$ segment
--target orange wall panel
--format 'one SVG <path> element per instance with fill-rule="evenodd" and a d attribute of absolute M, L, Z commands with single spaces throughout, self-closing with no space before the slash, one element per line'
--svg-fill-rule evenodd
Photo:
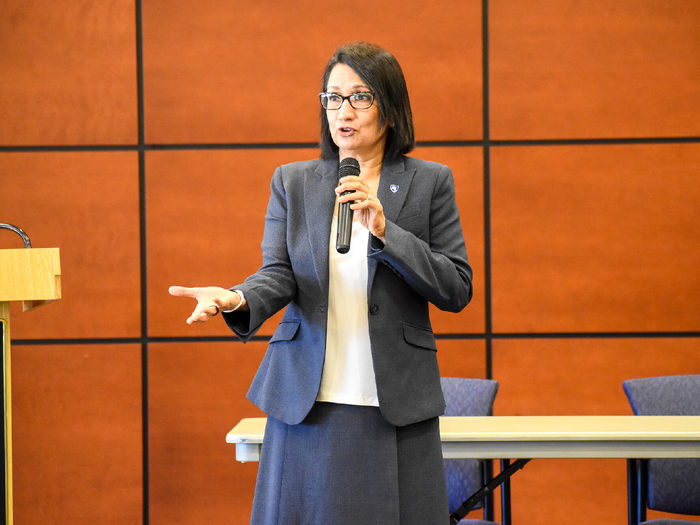
<path fill-rule="evenodd" d="M 522 525 L 546 525 L 576 523 L 584 519 L 588 523 L 621 525 L 627 523 L 626 463 L 624 459 L 534 459 L 514 475 L 511 482 L 512 523 Z"/>
<path fill-rule="evenodd" d="M 259 267 L 261 262 L 260 242 L 263 234 L 265 210 L 269 196 L 269 183 L 276 166 L 296 160 L 309 159 L 319 155 L 316 149 L 299 149 L 277 150 L 262 149 L 256 150 L 182 151 L 154 151 L 147 154 L 147 198 L 149 305 L 149 335 L 228 335 L 231 331 L 222 323 L 188 326 L 184 322 L 194 306 L 194 301 L 168 296 L 167 290 L 173 283 L 187 286 L 214 285 L 228 287 L 240 282 Z M 434 307 L 431 313 L 435 332 L 459 333 L 482 331 L 484 310 L 483 287 L 483 186 L 481 178 L 482 153 L 480 148 L 423 148 L 416 151 L 416 156 L 448 164 L 454 172 L 457 196 L 471 263 L 475 268 L 475 299 L 461 314 L 443 313 Z M 277 317 L 262 328 L 260 333 L 270 335 L 277 321 Z"/>
<path fill-rule="evenodd" d="M 371 5 L 371 16 L 350 16 L 347 6 L 330 6 L 310 0 L 301 0 L 286 9 L 271 0 L 256 2 L 207 0 L 198 3 L 153 1 L 144 3 L 144 57 L 146 113 L 146 140 L 153 143 L 288 142 L 314 142 L 318 140 L 319 107 L 317 98 L 325 65 L 336 48 L 350 40 L 367 40 L 387 48 L 398 58 L 407 78 L 419 140 L 477 139 L 481 137 L 481 3 L 477 0 L 441 0 L 428 3 L 416 0 Z"/>
<path fill-rule="evenodd" d="M 150 504 L 152 521 L 191 525 L 223 522 L 244 523 L 249 519 L 258 463 L 244 464 L 235 462 L 235 446 L 224 443 L 224 436 L 241 418 L 264 416 L 257 408 L 245 399 L 245 394 L 267 346 L 265 342 L 231 343 L 156 343 L 149 345 L 149 396 Z M 475 340 L 460 341 L 438 340 L 438 355 L 443 375 L 483 377 L 484 342 Z"/>
<path fill-rule="evenodd" d="M 698 229 L 700 190 L 696 177 L 700 170 L 700 147 L 696 144 L 661 145 L 529 147 L 506 147 L 492 149 L 491 196 L 494 330 L 507 332 L 590 331 L 697 331 L 700 306 L 700 233 Z"/>
<path fill-rule="evenodd" d="M 0 145 L 91 144 L 133 144 L 137 142 L 137 107 L 135 10 L 133 0 L 57 0 L 50 2 L 24 2 L 20 0 L 3 0 L 3 14 L 0 18 L 0 69 L 3 79 L 0 85 Z"/>
<path fill-rule="evenodd" d="M 613 2 L 603 0 L 575 1 L 525 0 L 519 1 L 493 0 L 489 3 L 490 45 L 490 115 L 491 137 L 497 139 L 565 139 L 584 138 L 690 136 L 700 134 L 700 69 L 698 61 L 698 40 L 700 36 L 700 4 L 695 0 L 620 0 Z"/>
<path fill-rule="evenodd" d="M 474 295 L 471 303 L 459 314 L 444 312 L 431 305 L 430 315 L 434 333 L 479 333 L 484 331 L 485 302 L 484 255 L 483 163 L 483 149 L 479 147 L 419 147 L 411 153 L 411 156 L 441 163 L 449 166 L 454 176 L 456 198 L 467 249 L 468 257 L 474 273 L 473 280 Z"/>
<path fill-rule="evenodd" d="M 486 346 L 484 340 L 476 339 L 437 339 L 437 345 L 438 351 L 437 355 L 440 368 L 440 375 L 443 377 L 455 377 L 486 378 L 486 368 L 485 364 Z"/>
<path fill-rule="evenodd" d="M 493 341 L 493 374 L 502 384 L 497 397 L 494 411 L 495 415 L 626 415 L 633 413 L 622 389 L 622 381 L 629 378 L 668 375 L 700 373 L 700 341 L 696 338 L 555 338 L 550 339 L 499 340 Z"/>
<path fill-rule="evenodd" d="M 241 418 L 264 416 L 253 404 L 244 398 L 266 347 L 266 342 L 232 343 L 183 343 L 153 344 L 149 346 L 149 436 L 150 522 L 189 525 L 209 525 L 215 523 L 248 523 L 257 472 L 257 463 L 242 464 L 235 461 L 235 446 L 225 442 L 225 435 Z"/>
<path fill-rule="evenodd" d="M 622 381 L 630 378 L 663 375 L 700 373 L 700 342 L 695 338 L 599 338 L 593 339 L 552 339 L 496 340 L 493 344 L 493 376 L 500 384 L 494 410 L 494 415 L 630 415 L 632 411 L 622 388 Z M 535 459 L 513 478 L 512 490 L 513 522 L 528 525 L 544 525 L 569 522 L 572 509 L 592 523 L 624 523 L 626 514 L 625 460 L 551 460 Z"/>
<path fill-rule="evenodd" d="M 262 263 L 261 243 L 271 178 L 276 167 L 284 163 L 317 157 L 316 149 L 299 149 L 283 150 L 259 149 L 255 150 L 182 151 L 154 151 L 147 154 L 147 206 L 149 335 L 165 336 L 234 335 L 219 318 L 211 323 L 188 325 L 184 322 L 196 305 L 192 299 L 170 297 L 168 289 L 170 285 L 231 287 L 256 271 Z M 261 328 L 260 334 L 271 335 L 279 318 L 279 314 Z"/>
<path fill-rule="evenodd" d="M 0 221 L 11 223 L 25 230 L 36 248 L 59 247 L 61 259 L 62 300 L 24 314 L 19 304 L 12 304 L 12 338 L 71 338 L 138 337 L 140 333 L 139 230 L 139 191 L 137 154 L 133 152 L 37 152 L 33 153 L 0 153 Z M 7 230 L 0 230 L 0 246 L 4 248 L 23 248 L 20 237 Z"/>
<path fill-rule="evenodd" d="M 142 523 L 142 473 L 141 368 L 140 345 L 64 345 L 58 346 L 14 346 L 12 350 L 13 458 L 14 524 L 48 523 L 103 524 L 138 525 Z"/>

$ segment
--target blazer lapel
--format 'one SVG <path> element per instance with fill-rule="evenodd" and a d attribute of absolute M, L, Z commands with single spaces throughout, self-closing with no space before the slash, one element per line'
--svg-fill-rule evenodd
<path fill-rule="evenodd" d="M 405 166 L 404 159 L 401 157 L 393 161 L 385 162 L 382 168 L 381 176 L 378 191 L 378 196 L 383 208 L 385 217 L 390 221 L 395 222 L 404 204 L 415 170 L 406 171 Z"/>
<path fill-rule="evenodd" d="M 315 171 L 307 176 L 304 181 L 304 199 L 306 226 L 311 244 L 310 251 L 319 284 L 323 294 L 327 297 L 329 278 L 329 244 L 331 225 L 335 203 L 335 194 L 334 190 L 337 185 L 337 160 L 324 160 L 320 161 Z"/>
<path fill-rule="evenodd" d="M 415 173 L 415 169 L 406 170 L 404 158 L 400 157 L 392 161 L 385 161 L 382 167 L 381 175 L 378 190 L 378 197 L 382 205 L 385 218 L 390 221 L 395 222 L 400 212 L 404 205 L 411 183 Z M 370 292 L 377 264 L 376 258 L 368 258 L 368 294 Z"/>
<path fill-rule="evenodd" d="M 306 223 L 314 267 L 322 293 L 327 297 L 329 278 L 329 247 L 331 226 L 335 204 L 335 194 L 334 190 L 337 185 L 337 160 L 322 159 L 313 173 L 308 174 L 304 181 L 304 200 Z M 382 168 L 378 192 L 378 197 L 382 205 L 386 219 L 395 222 L 404 204 L 416 169 L 406 170 L 404 159 L 400 158 L 392 161 L 385 161 Z M 368 285 L 370 289 L 376 269 L 376 260 L 368 257 Z"/>

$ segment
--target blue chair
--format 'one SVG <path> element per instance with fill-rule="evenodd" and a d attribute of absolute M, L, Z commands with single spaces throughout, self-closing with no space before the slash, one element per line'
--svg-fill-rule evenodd
<path fill-rule="evenodd" d="M 638 523 L 649 525 L 685 525 L 698 522 L 674 519 L 657 519 L 646 521 L 646 509 L 651 509 L 678 514 L 700 516 L 700 459 L 651 459 L 638 462 Z M 700 375 L 679 375 L 631 379 L 623 382 L 623 387 L 635 415 L 700 415 Z"/>
<path fill-rule="evenodd" d="M 446 402 L 445 416 L 490 416 L 498 387 L 498 382 L 493 380 L 446 377 L 442 377 L 441 383 Z M 446 459 L 445 464 L 445 469 L 448 497 L 449 510 L 452 514 L 464 501 L 479 490 L 485 483 L 490 472 L 490 462 L 476 459 Z M 463 519 L 459 521 L 459 525 L 498 525 L 486 519 L 490 513 L 487 509 L 492 508 L 491 498 L 487 496 L 486 505 L 478 504 L 475 508 L 484 508 L 484 519 Z"/>

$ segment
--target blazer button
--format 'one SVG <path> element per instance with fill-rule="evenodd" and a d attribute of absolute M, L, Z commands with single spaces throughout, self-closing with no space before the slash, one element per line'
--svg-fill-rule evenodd
<path fill-rule="evenodd" d="M 376 304 L 372 304 L 369 309 L 370 314 L 375 315 L 379 312 L 379 306 Z"/>
<path fill-rule="evenodd" d="M 323 306 L 317 306 L 316 309 L 316 311 L 320 313 L 324 313 L 325 311 L 325 307 Z"/>

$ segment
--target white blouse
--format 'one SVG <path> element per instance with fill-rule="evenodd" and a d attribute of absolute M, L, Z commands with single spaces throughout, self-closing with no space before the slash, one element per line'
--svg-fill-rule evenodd
<path fill-rule="evenodd" d="M 367 291 L 368 282 L 367 261 L 367 248 L 369 237 L 369 231 L 357 221 L 353 221 L 350 249 L 346 254 L 339 254 L 335 248 L 335 241 L 337 233 L 337 216 L 332 225 L 329 246 L 329 293 L 327 333 L 325 358 L 320 389 L 316 400 L 321 401 L 355 405 L 379 406 L 369 337 Z"/>

